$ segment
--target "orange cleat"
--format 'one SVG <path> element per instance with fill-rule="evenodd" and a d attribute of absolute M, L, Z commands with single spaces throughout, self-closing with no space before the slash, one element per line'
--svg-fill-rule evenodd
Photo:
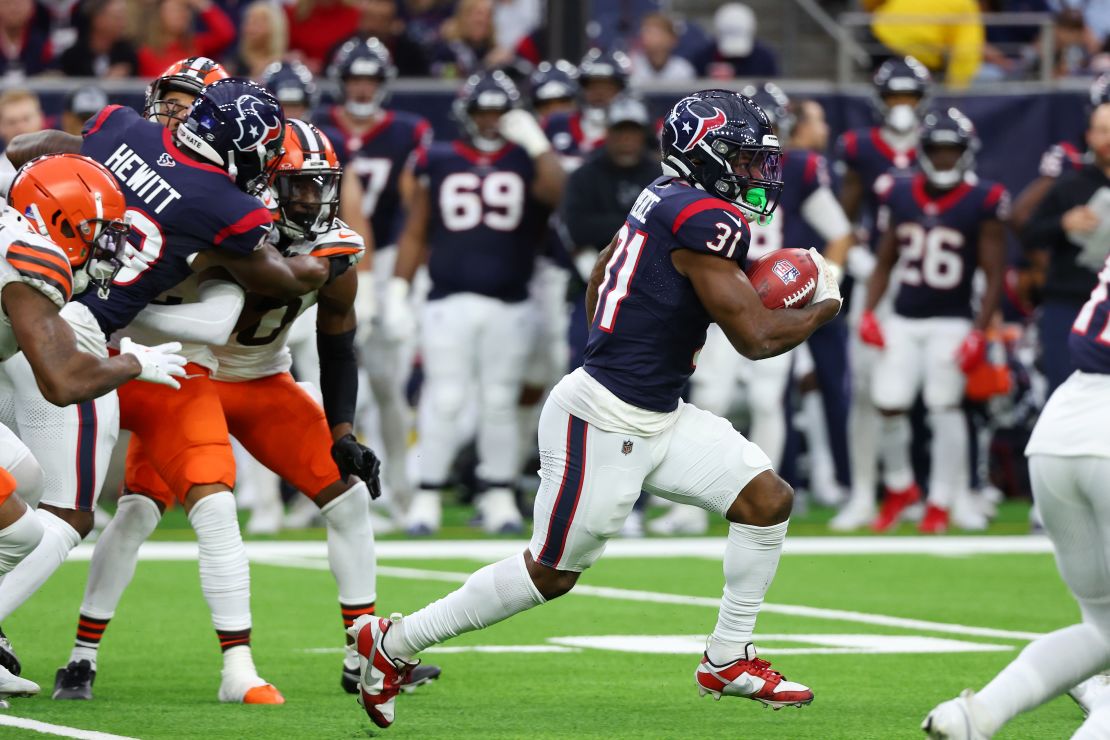
<path fill-rule="evenodd" d="M 918 526 L 918 531 L 923 534 L 943 534 L 947 532 L 948 528 L 949 516 L 947 510 L 931 504 L 927 506 L 924 516 Z"/>
<path fill-rule="evenodd" d="M 285 699 L 278 689 L 272 685 L 267 683 L 260 686 L 252 687 L 245 692 L 242 702 L 244 704 L 277 705 L 285 704 Z"/>
<path fill-rule="evenodd" d="M 887 489 L 885 498 L 880 511 L 871 526 L 874 532 L 885 532 L 897 524 L 901 516 L 906 509 L 921 500 L 921 491 L 916 483 L 912 483 L 909 487 L 901 491 L 895 491 Z"/>

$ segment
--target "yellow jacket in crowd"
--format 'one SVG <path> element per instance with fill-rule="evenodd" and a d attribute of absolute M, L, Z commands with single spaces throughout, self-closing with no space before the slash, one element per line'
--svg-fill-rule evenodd
<path fill-rule="evenodd" d="M 871 29 L 878 40 L 897 54 L 914 56 L 933 72 L 946 71 L 946 80 L 949 85 L 959 87 L 968 85 L 981 63 L 984 40 L 984 32 L 976 0 L 865 0 L 864 6 L 875 13 Z M 937 21 L 929 22 L 929 16 L 937 17 Z"/>

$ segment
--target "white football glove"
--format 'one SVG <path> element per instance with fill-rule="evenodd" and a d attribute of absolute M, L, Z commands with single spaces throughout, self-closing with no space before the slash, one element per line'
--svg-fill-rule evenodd
<path fill-rule="evenodd" d="M 498 125 L 499 132 L 508 141 L 521 146 L 533 160 L 551 149 L 551 145 L 546 135 L 533 115 L 522 109 L 513 109 L 503 114 L 499 120 Z"/>
<path fill-rule="evenodd" d="M 825 300 L 835 300 L 839 303 L 843 303 L 839 286 L 833 271 L 823 256 L 814 248 L 810 248 L 809 252 L 818 269 L 818 276 L 816 289 L 810 303 L 818 303 Z"/>
<path fill-rule="evenodd" d="M 183 349 L 180 342 L 170 342 L 151 347 L 136 343 L 128 337 L 123 337 L 120 343 L 120 354 L 131 354 L 140 362 L 141 370 L 138 380 L 165 385 L 175 389 L 180 389 L 180 384 L 175 378 L 186 376 L 185 365 L 188 359 L 176 353 Z"/>
<path fill-rule="evenodd" d="M 391 277 L 386 285 L 382 308 L 381 325 L 384 336 L 391 341 L 399 341 L 414 335 L 416 328 L 416 319 L 409 299 L 410 285 L 404 278 Z"/>

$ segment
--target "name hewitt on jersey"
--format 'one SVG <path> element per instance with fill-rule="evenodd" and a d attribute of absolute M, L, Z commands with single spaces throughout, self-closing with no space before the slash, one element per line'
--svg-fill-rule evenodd
<path fill-rule="evenodd" d="M 126 144 L 121 144 L 105 162 L 106 166 L 115 174 L 117 178 L 153 209 L 155 214 L 159 214 L 168 204 L 181 197 L 180 193 L 165 180 L 148 164 Z M 157 205 L 153 204 L 160 200 Z"/>

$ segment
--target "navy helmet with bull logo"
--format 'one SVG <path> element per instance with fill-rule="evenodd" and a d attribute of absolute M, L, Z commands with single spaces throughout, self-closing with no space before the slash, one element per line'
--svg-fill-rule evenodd
<path fill-rule="evenodd" d="M 661 150 L 664 173 L 683 179 L 706 192 L 729 201 L 761 218 L 768 217 L 777 207 L 782 191 L 782 151 L 767 115 L 750 98 L 732 91 L 712 89 L 695 93 L 677 102 L 664 121 L 661 139 Z"/>
<path fill-rule="evenodd" d="M 284 118 L 280 104 L 273 95 L 257 83 L 240 78 L 227 78 L 207 86 L 193 104 L 184 121 L 174 134 L 180 146 L 227 171 L 241 189 L 250 190 L 280 153 L 284 134 Z"/>

